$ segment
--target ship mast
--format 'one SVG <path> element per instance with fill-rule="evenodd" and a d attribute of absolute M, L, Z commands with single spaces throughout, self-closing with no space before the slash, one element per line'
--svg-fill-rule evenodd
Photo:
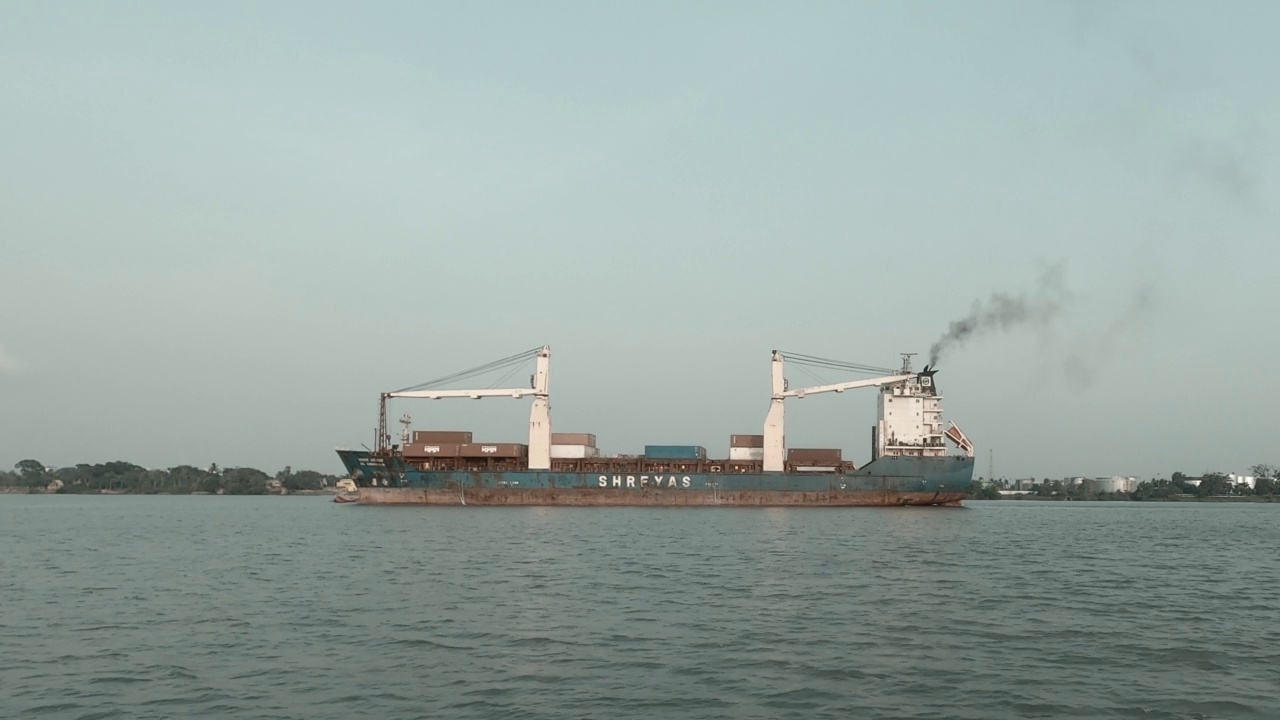
<path fill-rule="evenodd" d="M 410 441 L 410 433 L 411 417 L 406 412 L 399 421 L 402 426 L 401 441 L 401 446 L 402 448 L 408 445 Z"/>

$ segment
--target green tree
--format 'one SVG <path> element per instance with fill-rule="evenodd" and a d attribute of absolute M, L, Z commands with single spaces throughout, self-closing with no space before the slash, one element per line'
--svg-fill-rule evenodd
<path fill-rule="evenodd" d="M 219 478 L 205 470 L 189 465 L 181 465 L 170 468 L 168 472 L 168 480 L 170 492 L 179 493 L 206 492 L 216 492 L 220 486 Z"/>
<path fill-rule="evenodd" d="M 1181 473 L 1174 473 L 1170 480 L 1171 485 L 1174 489 L 1175 494 L 1194 494 L 1198 493 L 1198 487 L 1188 484 L 1188 476 Z"/>
<path fill-rule="evenodd" d="M 1277 468 L 1269 464 L 1255 464 L 1250 469 L 1250 473 L 1255 479 L 1255 489 L 1254 491 L 1256 495 L 1271 495 L 1275 493 L 1276 489 L 1276 484 Z"/>
<path fill-rule="evenodd" d="M 985 486 L 981 486 L 973 495 L 974 499 L 987 500 L 998 500 L 1003 498 L 998 488 L 994 485 L 987 485 Z"/>
<path fill-rule="evenodd" d="M 14 468 L 18 473 L 22 481 L 22 484 L 30 487 L 47 484 L 45 465 L 38 461 L 33 459 L 24 459 L 15 464 Z"/>
<path fill-rule="evenodd" d="M 1197 494 L 1201 497 L 1208 497 L 1227 494 L 1229 489 L 1228 480 L 1226 476 L 1220 473 L 1206 473 L 1202 478 L 1201 482 L 1197 489 Z"/>
<path fill-rule="evenodd" d="M 1277 480 L 1273 477 L 1256 476 L 1255 494 L 1262 496 L 1270 496 L 1276 494 L 1278 487 Z"/>
<path fill-rule="evenodd" d="M 326 484 L 326 477 L 320 473 L 308 470 L 304 470 L 296 473 L 290 473 L 287 477 L 281 478 L 283 486 L 290 491 L 309 490 L 321 490 Z"/>
<path fill-rule="evenodd" d="M 146 468 L 124 461 L 112 461 L 91 466 L 85 465 L 77 466 L 87 472 L 89 488 L 95 490 L 115 490 L 137 492 L 142 484 L 142 479 L 146 474 Z"/>
<path fill-rule="evenodd" d="M 256 495 L 267 494 L 267 482 L 270 478 L 262 471 L 251 468 L 235 468 L 222 471 L 222 477 L 224 493 L 228 494 L 249 495 Z"/>

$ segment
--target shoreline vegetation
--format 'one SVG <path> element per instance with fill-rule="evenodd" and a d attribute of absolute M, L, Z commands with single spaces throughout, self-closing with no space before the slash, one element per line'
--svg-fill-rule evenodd
<path fill-rule="evenodd" d="M 1034 479 L 1011 481 L 1002 479 L 990 482 L 980 478 L 972 483 L 971 499 L 1026 501 L 1154 501 L 1179 502 L 1280 502 L 1280 482 L 1275 465 L 1259 464 L 1249 468 L 1252 474 L 1245 479 L 1219 472 L 1206 472 L 1196 477 L 1175 471 L 1169 479 L 1157 478 L 1139 482 L 1132 491 L 1106 492 L 1101 484 L 1090 479 L 1080 478 L 1073 481 L 1044 479 L 1038 482 Z"/>
<path fill-rule="evenodd" d="M 272 476 L 259 469 L 245 467 L 221 468 L 214 464 L 205 469 L 185 464 L 166 469 L 152 469 L 121 461 L 54 468 L 47 467 L 37 460 L 27 459 L 16 464 L 13 471 L 0 471 L 0 493 L 79 494 L 185 494 L 224 495 L 313 495 L 334 494 L 343 491 L 339 484 L 346 477 L 325 474 L 310 470 L 294 471 L 289 465 Z"/>

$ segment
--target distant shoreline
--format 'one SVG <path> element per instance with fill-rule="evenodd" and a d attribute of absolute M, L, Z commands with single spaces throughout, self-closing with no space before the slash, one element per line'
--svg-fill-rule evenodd
<path fill-rule="evenodd" d="M 248 494 L 244 493 L 213 493 L 200 491 L 190 492 L 144 492 L 113 490 L 96 490 L 72 492 L 61 492 L 40 487 L 0 486 L 0 495 L 53 495 L 70 497 L 94 495 L 133 496 L 219 496 L 250 497 L 255 496 L 270 497 L 293 496 L 315 496 L 336 495 L 343 492 L 337 488 L 329 488 L 317 490 L 295 490 Z"/>
<path fill-rule="evenodd" d="M 1170 497 L 1151 497 L 1139 499 L 1128 497 L 1086 498 L 1073 498 L 1030 496 L 1022 496 L 1015 498 L 1004 497 L 1000 498 L 981 498 L 971 497 L 966 500 L 980 500 L 994 502 L 1048 502 L 1071 503 L 1112 503 L 1116 502 L 1133 503 L 1237 503 L 1241 502 L 1258 503 L 1271 503 L 1280 501 L 1280 496 L 1242 496 L 1214 496 L 1204 497 L 1192 496 Z"/>

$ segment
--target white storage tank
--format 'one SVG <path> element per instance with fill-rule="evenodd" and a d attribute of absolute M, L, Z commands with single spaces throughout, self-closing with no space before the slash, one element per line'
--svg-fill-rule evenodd
<path fill-rule="evenodd" d="M 1137 478 L 1117 476 L 1103 478 L 1096 478 L 1094 481 L 1095 488 L 1100 492 L 1107 493 L 1131 493 L 1137 490 L 1138 482 Z"/>

